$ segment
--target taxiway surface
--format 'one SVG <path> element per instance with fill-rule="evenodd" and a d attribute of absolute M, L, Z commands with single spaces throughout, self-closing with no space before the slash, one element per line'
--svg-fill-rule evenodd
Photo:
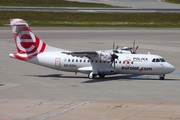
<path fill-rule="evenodd" d="M 174 4 L 166 2 L 163 1 L 165 0 L 69 0 L 72 1 L 85 2 L 100 3 L 107 4 L 115 6 L 122 6 L 136 8 L 153 8 L 166 9 L 164 8 L 169 9 L 176 9 L 174 8 L 179 9 L 180 7 L 180 5 L 178 4 Z"/>
<path fill-rule="evenodd" d="M 2 27 L 0 29 L 0 76 L 0 120 L 5 118 L 14 120 L 27 119 L 33 120 L 44 119 L 58 120 L 59 118 L 64 119 L 104 119 L 102 120 L 121 119 L 131 120 L 140 119 L 159 119 L 180 118 L 180 66 L 179 62 L 180 58 L 180 29 L 156 29 L 134 28 L 129 28 L 125 29 L 121 28 L 62 28 L 58 27 L 52 28 L 44 27 L 46 28 L 32 28 L 33 32 L 49 45 L 73 51 L 81 51 L 111 49 L 114 42 L 121 47 L 128 46 L 132 46 L 133 41 L 136 40 L 136 44 L 140 46 L 137 52 L 140 53 L 148 53 L 161 55 L 169 62 L 175 66 L 176 70 L 172 73 L 167 75 L 165 80 L 158 80 L 158 76 L 126 76 L 122 75 L 110 76 L 104 79 L 99 79 L 91 80 L 87 78 L 87 75 L 78 73 L 76 76 L 72 73 L 58 71 L 9 58 L 9 53 L 16 52 L 13 36 L 10 28 Z"/>

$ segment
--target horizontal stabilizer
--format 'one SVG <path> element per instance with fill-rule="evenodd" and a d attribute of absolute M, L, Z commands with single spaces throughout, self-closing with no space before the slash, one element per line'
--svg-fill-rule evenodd
<path fill-rule="evenodd" d="M 10 21 L 10 24 L 6 24 L 4 25 L 11 26 L 29 26 L 27 22 L 25 20 L 21 19 L 10 19 L 11 23 Z"/>
<path fill-rule="evenodd" d="M 29 25 L 25 23 L 21 23 L 15 24 L 17 23 L 13 24 L 5 24 L 3 25 L 10 26 L 26 26 Z"/>

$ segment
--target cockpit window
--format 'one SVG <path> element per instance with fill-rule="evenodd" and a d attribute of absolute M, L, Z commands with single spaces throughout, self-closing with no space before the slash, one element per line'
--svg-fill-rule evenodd
<path fill-rule="evenodd" d="M 162 58 L 160 58 L 161 63 L 162 62 L 167 62 Z"/>
<path fill-rule="evenodd" d="M 160 58 L 159 60 L 157 57 L 156 62 L 160 62 Z"/>
<path fill-rule="evenodd" d="M 167 62 L 162 58 L 155 58 L 151 61 L 154 62 Z"/>

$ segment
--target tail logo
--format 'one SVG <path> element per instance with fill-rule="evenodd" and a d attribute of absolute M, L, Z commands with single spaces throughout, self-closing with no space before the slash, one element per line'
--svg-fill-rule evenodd
<path fill-rule="evenodd" d="M 22 60 L 27 60 L 31 59 L 37 55 L 45 50 L 46 44 L 43 42 L 30 31 L 26 30 L 26 31 L 24 30 L 22 31 L 18 32 L 20 33 L 15 34 L 15 41 L 17 46 L 18 52 L 19 53 L 14 54 L 15 57 Z"/>
<path fill-rule="evenodd" d="M 16 43 L 18 48 L 21 54 L 22 53 L 33 53 L 33 51 L 35 48 L 35 46 L 37 43 L 34 35 L 30 32 L 22 31 L 24 32 L 20 32 L 22 33 L 18 35 L 16 39 Z"/>

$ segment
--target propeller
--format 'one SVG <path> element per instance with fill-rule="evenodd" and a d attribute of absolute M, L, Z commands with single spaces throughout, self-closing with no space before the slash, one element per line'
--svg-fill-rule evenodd
<path fill-rule="evenodd" d="M 119 50 L 118 52 L 119 44 L 116 48 L 117 49 L 114 49 L 115 47 L 115 42 L 113 42 L 113 51 L 115 53 L 119 53 Z"/>
<path fill-rule="evenodd" d="M 111 67 L 114 62 L 114 70 L 115 68 L 115 59 L 118 59 L 118 56 L 114 53 L 112 54 L 110 54 L 112 58 L 111 59 Z"/>
<path fill-rule="evenodd" d="M 135 47 L 135 39 L 133 43 L 133 47 L 134 48 L 130 49 L 130 51 L 132 54 L 138 54 L 136 52 L 139 47 L 139 45 Z"/>
<path fill-rule="evenodd" d="M 115 42 L 113 42 L 113 54 L 110 53 L 111 57 L 111 67 L 114 62 L 114 70 L 115 68 L 115 59 L 118 59 L 118 55 L 114 54 L 116 53 L 120 53 L 118 51 L 119 46 L 116 47 L 116 49 L 114 49 L 115 45 Z"/>

